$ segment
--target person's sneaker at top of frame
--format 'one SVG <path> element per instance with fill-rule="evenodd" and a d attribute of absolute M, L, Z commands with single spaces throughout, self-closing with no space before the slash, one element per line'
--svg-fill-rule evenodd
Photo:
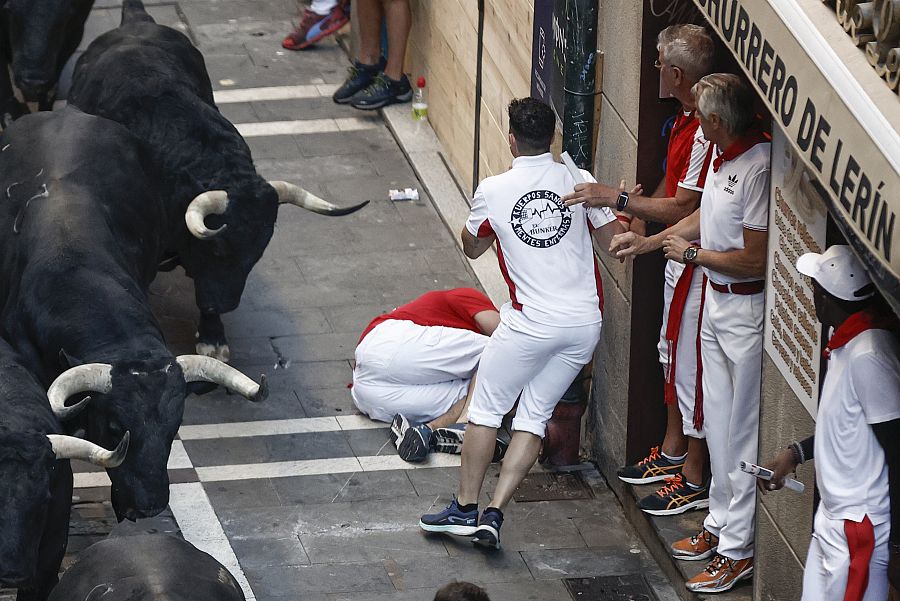
<path fill-rule="evenodd" d="M 697 486 L 689 484 L 682 474 L 678 474 L 666 480 L 664 486 L 641 500 L 637 503 L 641 510 L 652 515 L 663 516 L 680 514 L 692 509 L 705 508 L 709 506 L 709 485 Z"/>
<path fill-rule="evenodd" d="M 671 461 L 660 450 L 658 446 L 652 448 L 648 456 L 634 465 L 626 466 L 617 471 L 618 479 L 630 484 L 646 484 L 661 481 L 674 476 L 679 473 L 684 465 L 684 461 Z"/>
<path fill-rule="evenodd" d="M 448 426 L 434 429 L 434 451 L 452 454 L 461 454 L 466 428 L 466 424 L 459 423 Z M 509 442 L 499 436 L 497 436 L 492 462 L 495 463 L 501 461 L 505 454 L 509 446 Z"/>
<path fill-rule="evenodd" d="M 314 12 L 309 8 L 304 9 L 300 23 L 294 29 L 282 42 L 283 48 L 291 50 L 304 50 L 328 35 L 335 32 L 350 21 L 349 0 L 341 0 L 328 14 L 322 15 Z"/>
<path fill-rule="evenodd" d="M 691 561 L 703 560 L 713 555 L 716 551 L 719 542 L 718 537 L 704 528 L 697 534 L 674 542 L 671 546 L 672 555 L 675 559 Z"/>
<path fill-rule="evenodd" d="M 354 97 L 358 93 L 366 89 L 375 79 L 384 68 L 386 64 L 386 58 L 380 57 L 379 61 L 372 65 L 368 65 L 355 60 L 348 69 L 348 75 L 344 82 L 334 93 L 332 97 L 333 101 L 339 104 L 348 104 Z"/>
<path fill-rule="evenodd" d="M 407 76 L 403 74 L 399 80 L 393 80 L 381 71 L 366 88 L 355 94 L 349 102 L 352 107 L 362 110 L 375 110 L 391 104 L 408 102 L 412 99 L 413 92 Z"/>
<path fill-rule="evenodd" d="M 753 569 L 753 557 L 736 560 L 717 554 L 707 565 L 705 569 L 685 583 L 687 589 L 697 593 L 719 593 L 727 591 L 734 587 L 739 582 L 752 577 Z"/>
<path fill-rule="evenodd" d="M 421 517 L 419 522 L 420 528 L 426 531 L 451 534 L 461 536 L 468 536 L 474 534 L 477 526 L 478 518 L 477 508 L 467 511 L 462 511 L 455 496 L 449 506 L 440 512 L 433 514 L 426 514 Z"/>
<path fill-rule="evenodd" d="M 398 444 L 398 455 L 404 460 L 408 462 L 415 463 L 424 461 L 432 448 L 433 440 L 433 432 L 431 428 L 424 424 L 411 426 L 404 431 L 403 435 Z"/>
<path fill-rule="evenodd" d="M 503 522 L 503 512 L 496 508 L 488 507 L 483 511 L 474 534 L 473 543 L 487 547 L 497 549 L 501 548 L 499 532 Z"/>

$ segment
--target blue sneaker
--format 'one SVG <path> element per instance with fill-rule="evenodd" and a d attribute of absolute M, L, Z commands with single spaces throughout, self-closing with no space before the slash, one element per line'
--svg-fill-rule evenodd
<path fill-rule="evenodd" d="M 413 93 L 410 83 L 406 75 L 402 75 L 400 80 L 393 80 L 381 72 L 372 81 L 369 86 L 355 95 L 349 102 L 352 107 L 363 110 L 373 110 L 381 108 L 390 104 L 408 102 L 412 99 Z"/>
<path fill-rule="evenodd" d="M 421 424 L 416 426 L 411 426 L 406 429 L 397 444 L 398 448 L 398 454 L 403 460 L 414 463 L 424 461 L 432 448 L 433 432 L 431 428 L 425 424 Z"/>
<path fill-rule="evenodd" d="M 449 506 L 439 513 L 422 515 L 419 524 L 422 529 L 429 532 L 435 532 L 446 533 L 461 536 L 472 536 L 476 531 L 476 524 L 478 520 L 478 514 L 477 510 L 466 512 L 460 510 L 458 500 L 454 497 Z"/>
<path fill-rule="evenodd" d="M 497 509 L 488 507 L 482 514 L 479 520 L 477 528 L 475 529 L 473 542 L 480 545 L 497 549 L 501 548 L 499 532 L 503 522 L 503 516 L 501 511 Z"/>
<path fill-rule="evenodd" d="M 452 454 L 461 454 L 465 434 L 466 424 L 460 423 L 434 429 L 434 441 L 433 446 L 435 451 Z M 492 462 L 496 463 L 502 460 L 508 448 L 509 444 L 506 440 L 498 436 L 496 442 Z"/>
<path fill-rule="evenodd" d="M 355 60 L 348 69 L 348 76 L 344 83 L 335 91 L 332 97 L 334 102 L 341 104 L 348 104 L 356 94 L 366 89 L 376 78 L 382 71 L 386 64 L 386 59 L 382 56 L 377 63 L 373 65 L 367 65 Z"/>

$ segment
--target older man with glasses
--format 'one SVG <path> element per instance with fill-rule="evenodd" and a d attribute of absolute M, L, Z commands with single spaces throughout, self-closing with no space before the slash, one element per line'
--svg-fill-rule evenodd
<path fill-rule="evenodd" d="M 701 126 L 706 137 L 715 145 L 713 162 L 708 174 L 700 209 L 655 236 L 643 237 L 630 232 L 614 237 L 610 250 L 622 257 L 663 249 L 667 258 L 702 267 L 707 281 L 703 293 L 700 343 L 702 358 L 702 402 L 697 409 L 704 412 L 712 475 L 708 516 L 700 533 L 672 544 L 673 556 L 683 560 L 701 560 L 713 556 L 703 572 L 686 582 L 687 589 L 700 593 L 716 593 L 730 590 L 738 581 L 752 577 L 756 482 L 738 469 L 740 460 L 754 460 L 758 454 L 758 441 L 764 306 L 764 277 L 767 255 L 770 146 L 765 136 L 755 129 L 754 94 L 738 76 L 731 74 L 712 74 L 701 79 L 693 88 Z M 700 244 L 689 242 L 700 237 Z"/>

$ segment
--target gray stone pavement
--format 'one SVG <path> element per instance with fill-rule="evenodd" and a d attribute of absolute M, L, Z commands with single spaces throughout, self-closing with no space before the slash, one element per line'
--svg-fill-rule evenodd
<path fill-rule="evenodd" d="M 379 114 L 365 115 L 330 102 L 329 91 L 344 78 L 347 57 L 332 39 L 305 53 L 291 53 L 279 47 L 295 8 L 292 0 L 186 0 L 149 4 L 157 18 L 190 34 L 203 53 L 216 91 L 278 86 L 320 86 L 322 93 L 287 99 L 220 103 L 223 113 L 237 124 L 354 119 L 354 130 L 269 135 L 247 138 L 262 175 L 295 182 L 341 205 L 371 199 L 365 210 L 342 218 L 324 217 L 282 206 L 273 240 L 251 276 L 240 309 L 225 317 L 234 365 L 255 378 L 267 373 L 272 391 L 269 400 L 257 405 L 220 391 L 188 399 L 182 430 L 170 461 L 173 512 L 186 538 L 217 557 L 239 576 L 249 597 L 262 601 L 345 601 L 430 600 L 438 587 L 455 578 L 485 585 L 494 601 L 591 599 L 599 596 L 569 594 L 565 579 L 641 574 L 650 585 L 656 600 L 669 601 L 679 598 L 623 516 L 620 505 L 594 469 L 579 473 L 592 498 L 564 501 L 515 502 L 508 508 L 501 552 L 482 552 L 465 540 L 423 534 L 417 524 L 419 515 L 447 503 L 457 484 L 458 458 L 438 455 L 418 470 L 398 459 L 385 426 L 359 417 L 348 391 L 355 342 L 370 319 L 426 291 L 479 284 L 427 195 L 418 202 L 389 202 L 388 188 L 422 186 Z M 175 353 L 192 353 L 196 316 L 192 285 L 179 271 L 160 275 L 152 288 L 152 305 Z M 70 549 L 74 553 L 104 535 L 113 524 L 102 472 L 78 464 L 75 516 Z M 95 7 L 88 38 L 118 23 L 116 2 L 101 0 Z M 497 477 L 497 469 L 489 470 L 483 502 L 487 500 Z"/>

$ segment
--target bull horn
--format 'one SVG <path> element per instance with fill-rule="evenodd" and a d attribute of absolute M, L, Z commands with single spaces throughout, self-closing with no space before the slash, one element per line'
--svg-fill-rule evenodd
<path fill-rule="evenodd" d="M 279 204 L 291 204 L 319 214 L 331 216 L 340 216 L 352 213 L 367 205 L 370 201 L 365 201 L 359 204 L 343 208 L 334 205 L 298 186 L 284 181 L 270 181 L 269 183 L 277 192 L 279 199 Z"/>
<path fill-rule="evenodd" d="M 268 388 L 265 375 L 261 375 L 259 384 L 238 370 L 217 359 L 201 355 L 182 355 L 175 358 L 182 369 L 186 382 L 203 381 L 218 384 L 238 393 L 250 400 L 256 402 L 263 401 L 268 395 Z"/>
<path fill-rule="evenodd" d="M 92 442 L 71 436 L 51 434 L 47 435 L 57 459 L 78 459 L 87 461 L 95 465 L 106 468 L 113 468 L 119 466 L 124 460 L 128 449 L 131 433 L 127 431 L 115 450 L 110 451 Z"/>
<path fill-rule="evenodd" d="M 93 363 L 75 366 L 67 370 L 58 376 L 51 385 L 47 393 L 52 410 L 60 420 L 71 418 L 83 409 L 90 400 L 89 396 L 72 406 L 66 406 L 65 401 L 71 396 L 80 392 L 91 391 L 106 393 L 110 392 L 112 388 L 111 373 L 111 365 L 102 363 Z"/>
<path fill-rule="evenodd" d="M 192 235 L 199 239 L 209 239 L 219 234 L 228 226 L 224 224 L 217 229 L 209 229 L 205 224 L 205 217 L 211 214 L 225 214 L 229 201 L 226 191 L 221 190 L 202 192 L 192 200 L 185 212 L 185 222 Z"/>

